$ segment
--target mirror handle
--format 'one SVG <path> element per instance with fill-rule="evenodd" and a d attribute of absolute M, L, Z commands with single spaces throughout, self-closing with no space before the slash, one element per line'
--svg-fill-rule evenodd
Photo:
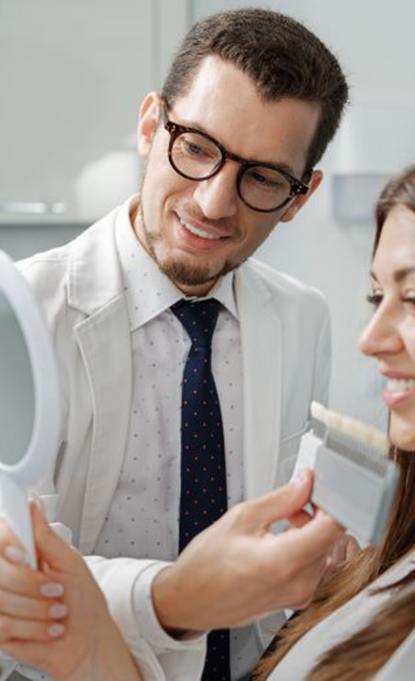
<path fill-rule="evenodd" d="M 0 512 L 5 518 L 8 524 L 25 549 L 28 557 L 28 563 L 33 569 L 37 570 L 37 561 L 32 528 L 32 523 L 29 504 L 26 492 L 19 486 L 6 473 L 0 472 Z"/>

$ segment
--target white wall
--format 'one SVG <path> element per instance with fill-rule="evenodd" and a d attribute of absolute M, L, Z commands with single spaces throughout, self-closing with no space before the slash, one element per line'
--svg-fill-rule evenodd
<path fill-rule="evenodd" d="M 66 205 L 61 219 L 67 222 L 95 218 L 134 190 L 138 182 L 138 161 L 136 151 L 136 124 L 139 105 L 146 92 L 158 87 L 173 48 L 189 23 L 188 0 L 0 0 L 0 222 L 19 222 L 19 215 L 5 215 L 10 202 L 62 202 Z M 45 219 L 54 221 L 54 215 L 45 215 Z"/>
<path fill-rule="evenodd" d="M 0 0 L 0 247 L 16 259 L 64 243 L 74 237 L 90 222 L 111 209 L 138 187 L 139 165 L 136 149 L 136 124 L 139 105 L 146 92 L 159 87 L 174 49 L 190 23 L 189 0 L 14 0 Z M 65 208 L 61 215 L 10 212 L 10 202 L 45 202 L 64 202 Z"/>
<path fill-rule="evenodd" d="M 328 297 L 333 324 L 334 358 L 331 398 L 332 406 L 349 414 L 382 426 L 385 421 L 385 410 L 379 398 L 380 381 L 373 362 L 360 357 L 356 347 L 356 340 L 370 312 L 364 300 L 367 289 L 367 279 L 374 226 L 370 223 L 339 223 L 333 218 L 332 204 L 332 184 L 329 172 L 322 187 L 294 222 L 279 226 L 260 252 L 262 258 L 274 266 L 319 287 Z M 336 54 L 341 62 L 350 82 L 352 104 L 391 107 L 388 135 L 392 141 L 401 133 L 395 123 L 393 109 L 394 105 L 415 107 L 415 70 L 413 29 L 415 25 L 415 4 L 410 0 L 399 0 L 393 3 L 379 0 L 282 0 L 264 3 L 254 2 L 229 2 L 193 0 L 193 18 L 199 18 L 211 12 L 243 6 L 267 6 L 294 16 L 316 32 Z M 408 140 L 408 161 L 415 161 L 415 124 L 414 133 Z M 382 145 L 391 140 L 379 138 L 378 144 Z"/>

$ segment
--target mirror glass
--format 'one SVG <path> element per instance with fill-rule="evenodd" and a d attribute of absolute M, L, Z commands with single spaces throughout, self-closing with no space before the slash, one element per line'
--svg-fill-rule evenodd
<path fill-rule="evenodd" d="M 0 462 L 7 465 L 15 465 L 25 456 L 30 442 L 34 423 L 35 405 L 34 386 L 31 363 L 24 336 L 18 320 L 10 303 L 5 295 L 0 290 Z"/>

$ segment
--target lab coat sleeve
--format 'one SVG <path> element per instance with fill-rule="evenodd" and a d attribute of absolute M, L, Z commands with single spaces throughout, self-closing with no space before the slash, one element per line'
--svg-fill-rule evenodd
<path fill-rule="evenodd" d="M 169 564 L 162 561 L 121 558 L 107 559 L 89 555 L 86 560 L 89 567 L 106 598 L 111 614 L 118 626 L 131 653 L 138 664 L 145 681 L 199 681 L 203 668 L 206 649 L 206 635 L 190 636 L 176 639 L 169 636 L 160 625 L 154 610 L 151 595 L 151 588 L 153 580 L 160 571 Z"/>

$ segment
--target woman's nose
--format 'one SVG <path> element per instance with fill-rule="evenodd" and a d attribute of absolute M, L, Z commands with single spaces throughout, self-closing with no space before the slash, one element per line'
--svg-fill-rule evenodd
<path fill-rule="evenodd" d="M 379 354 L 395 354 L 400 352 L 403 347 L 403 342 L 399 331 L 398 320 L 397 316 L 385 306 L 384 308 L 381 304 L 361 334 L 359 341 L 359 347 L 361 352 L 369 356 L 375 356 Z"/>
<path fill-rule="evenodd" d="M 227 161 L 217 174 L 206 180 L 198 182 L 193 193 L 193 197 L 199 206 L 205 217 L 211 220 L 218 220 L 225 218 L 233 217 L 236 214 L 238 197 L 236 183 L 237 168 L 235 164 Z"/>

